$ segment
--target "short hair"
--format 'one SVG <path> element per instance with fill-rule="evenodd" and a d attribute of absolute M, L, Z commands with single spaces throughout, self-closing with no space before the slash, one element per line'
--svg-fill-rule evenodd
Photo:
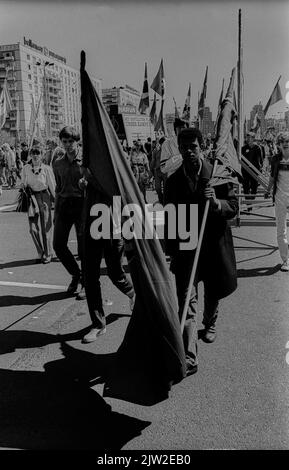
<path fill-rule="evenodd" d="M 246 137 L 251 137 L 255 138 L 255 133 L 251 131 L 249 132 L 247 132 Z"/>
<path fill-rule="evenodd" d="M 72 138 L 76 141 L 78 142 L 80 140 L 80 136 L 77 130 L 71 126 L 65 126 L 64 129 L 63 127 L 59 133 L 59 139 L 61 140 L 64 138 Z"/>
<path fill-rule="evenodd" d="M 173 126 L 174 127 L 174 131 L 176 131 L 176 129 L 181 127 L 188 128 L 189 126 L 188 122 L 179 118 L 175 118 Z"/>
<path fill-rule="evenodd" d="M 192 127 L 188 128 L 182 129 L 178 136 L 178 144 L 179 146 L 182 142 L 183 141 L 189 139 L 193 141 L 196 139 L 201 147 L 203 144 L 203 137 L 201 132 L 199 129 Z"/>
<path fill-rule="evenodd" d="M 283 132 L 279 132 L 277 136 L 277 144 L 279 144 L 285 140 L 289 140 L 289 132 L 287 131 L 281 131 Z"/>

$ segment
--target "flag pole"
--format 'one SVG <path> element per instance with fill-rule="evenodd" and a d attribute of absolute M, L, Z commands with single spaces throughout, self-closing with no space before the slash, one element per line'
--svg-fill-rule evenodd
<path fill-rule="evenodd" d="M 199 235 L 198 242 L 195 255 L 189 283 L 186 299 L 182 314 L 181 321 L 181 332 L 183 333 L 189 304 L 191 296 L 192 289 L 195 281 L 197 267 L 199 259 L 200 252 L 202 245 L 203 237 L 209 209 L 210 200 L 206 200 L 205 208 Z M 214 176 L 218 163 L 217 159 L 215 159 L 213 168 L 211 178 Z"/>
<path fill-rule="evenodd" d="M 241 160 L 241 151 L 244 137 L 243 132 L 243 96 L 242 71 L 243 59 L 242 36 L 242 16 L 241 9 L 239 9 L 238 20 L 238 63 L 237 72 L 238 70 L 237 76 L 238 98 L 238 156 L 240 162 Z"/>

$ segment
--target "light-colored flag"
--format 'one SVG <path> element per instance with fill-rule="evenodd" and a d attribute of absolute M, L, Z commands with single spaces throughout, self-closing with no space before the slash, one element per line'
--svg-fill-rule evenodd
<path fill-rule="evenodd" d="M 280 76 L 277 82 L 269 99 L 264 109 L 264 116 L 265 116 L 270 106 L 271 106 L 281 100 L 282 100 L 282 95 L 279 83 L 281 76 Z"/>
<path fill-rule="evenodd" d="M 8 88 L 7 84 L 7 80 L 5 78 L 3 85 L 3 87 L 0 94 L 0 128 L 1 130 L 4 125 L 7 117 L 8 117 L 9 113 L 12 109 L 12 102 Z"/>

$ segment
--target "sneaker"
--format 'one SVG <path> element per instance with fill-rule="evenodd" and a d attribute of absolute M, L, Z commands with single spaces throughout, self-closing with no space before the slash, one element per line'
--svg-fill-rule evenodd
<path fill-rule="evenodd" d="M 213 343 L 215 340 L 217 335 L 216 333 L 216 329 L 215 324 L 204 329 L 202 336 L 202 340 L 207 343 Z"/>
<path fill-rule="evenodd" d="M 134 306 L 136 297 L 136 294 L 134 294 L 133 297 L 129 297 L 129 306 L 131 311 L 133 311 Z"/>
<path fill-rule="evenodd" d="M 286 272 L 288 272 L 289 270 L 289 263 L 287 259 L 286 262 L 285 260 L 281 266 L 280 270 Z"/>
<path fill-rule="evenodd" d="M 51 256 L 45 257 L 47 256 L 43 256 L 42 261 L 43 264 L 47 264 L 51 262 Z"/>
<path fill-rule="evenodd" d="M 77 300 L 84 300 L 86 299 L 86 295 L 84 286 L 81 286 L 81 288 L 79 292 L 77 292 L 76 299 Z"/>
<path fill-rule="evenodd" d="M 72 294 L 76 292 L 78 288 L 79 282 L 80 284 L 80 276 L 74 276 L 73 275 L 72 280 L 67 289 L 67 293 Z"/>
<path fill-rule="evenodd" d="M 88 333 L 83 337 L 82 341 L 83 343 L 87 343 L 94 342 L 97 338 L 97 337 L 106 333 L 106 326 L 101 327 L 103 328 L 96 328 L 92 327 Z"/>

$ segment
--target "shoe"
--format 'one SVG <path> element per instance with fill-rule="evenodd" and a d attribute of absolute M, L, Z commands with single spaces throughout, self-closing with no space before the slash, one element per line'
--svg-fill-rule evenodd
<path fill-rule="evenodd" d="M 186 369 L 186 377 L 187 377 L 194 374 L 198 371 L 198 364 L 195 364 L 193 365 L 189 363 L 186 363 L 187 368 Z"/>
<path fill-rule="evenodd" d="M 81 286 L 81 288 L 79 292 L 78 292 L 76 296 L 76 300 L 84 300 L 86 299 L 86 295 L 84 286 Z"/>
<path fill-rule="evenodd" d="M 136 294 L 134 294 L 132 298 L 131 296 L 129 299 L 129 306 L 131 311 L 133 311 L 134 306 L 135 304 Z"/>
<path fill-rule="evenodd" d="M 216 333 L 216 329 L 214 325 L 204 329 L 202 336 L 202 340 L 207 343 L 213 343 L 215 340 L 217 335 Z"/>
<path fill-rule="evenodd" d="M 289 263 L 287 259 L 281 266 L 280 270 L 286 272 L 288 272 L 289 270 Z"/>
<path fill-rule="evenodd" d="M 67 293 L 72 294 L 73 294 L 77 291 L 79 283 L 80 283 L 80 276 L 74 276 L 73 275 L 72 280 L 67 289 Z"/>
<path fill-rule="evenodd" d="M 90 331 L 83 337 L 82 341 L 83 343 L 87 343 L 94 342 L 97 338 L 97 337 L 106 333 L 106 326 L 105 326 L 101 328 L 96 328 L 92 327 Z"/>
<path fill-rule="evenodd" d="M 42 259 L 42 263 L 45 264 L 47 264 L 51 262 L 51 256 L 45 257 L 45 255 Z"/>

